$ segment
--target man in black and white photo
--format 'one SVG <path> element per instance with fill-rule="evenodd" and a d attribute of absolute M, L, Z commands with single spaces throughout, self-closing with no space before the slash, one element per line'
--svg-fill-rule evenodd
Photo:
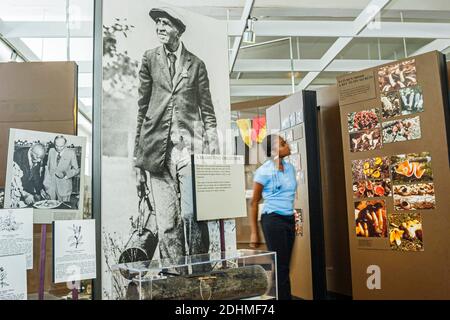
<path fill-rule="evenodd" d="M 218 154 L 219 150 L 216 116 L 211 97 L 207 70 L 204 62 L 187 49 L 181 38 L 186 29 L 186 25 L 176 13 L 168 9 L 153 8 L 149 14 L 156 24 L 156 32 L 161 45 L 145 52 L 139 74 L 139 92 L 137 126 L 134 154 L 138 187 L 145 183 L 153 193 L 153 197 L 156 215 L 160 258 L 172 258 L 187 255 L 207 253 L 209 249 L 209 234 L 207 222 L 195 222 L 193 207 L 193 195 L 190 158 L 192 153 Z"/>
<path fill-rule="evenodd" d="M 24 147 L 14 152 L 13 160 L 21 172 L 21 177 L 19 182 L 17 183 L 22 184 L 15 189 L 20 193 L 19 197 L 27 206 L 31 206 L 36 202 L 42 200 L 49 199 L 49 196 L 45 190 L 43 185 L 44 171 L 43 161 L 46 155 L 46 151 L 45 146 L 39 143 L 35 143 L 30 147 Z"/>
<path fill-rule="evenodd" d="M 46 191 L 52 200 L 58 200 L 66 203 L 70 202 L 73 189 L 73 178 L 77 176 L 80 172 L 79 166 L 75 151 L 72 149 L 67 148 L 67 139 L 62 135 L 58 135 L 53 142 L 54 148 L 51 148 L 48 153 L 48 158 L 46 166 L 44 184 Z"/>

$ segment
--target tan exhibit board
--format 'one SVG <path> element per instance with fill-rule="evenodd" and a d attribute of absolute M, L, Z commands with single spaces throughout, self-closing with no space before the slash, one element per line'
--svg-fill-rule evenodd
<path fill-rule="evenodd" d="M 347 208 L 353 291 L 353 299 L 450 299 L 450 250 L 448 246 L 450 239 L 450 218 L 449 214 L 450 200 L 450 177 L 446 119 L 448 108 L 445 61 L 444 56 L 436 51 L 338 77 L 338 86 L 345 172 Z M 362 99 L 363 90 L 366 98 Z"/>

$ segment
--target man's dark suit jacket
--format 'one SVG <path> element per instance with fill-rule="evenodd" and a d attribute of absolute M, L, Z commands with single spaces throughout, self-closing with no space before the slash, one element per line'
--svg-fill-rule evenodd
<path fill-rule="evenodd" d="M 42 163 L 40 163 L 32 169 L 30 168 L 28 156 L 29 146 L 18 150 L 14 152 L 13 160 L 20 168 L 23 172 L 22 180 L 21 178 L 23 190 L 33 195 L 40 195 L 40 193 L 43 188 L 43 180 L 44 176 Z"/>
<path fill-rule="evenodd" d="M 167 61 L 167 57 L 163 46 L 148 50 L 144 54 L 139 75 L 140 82 L 139 91 L 137 126 L 134 155 L 136 159 L 136 166 L 151 172 L 161 172 L 164 168 L 167 155 L 167 148 L 170 138 L 170 132 L 173 112 L 177 112 L 178 126 L 183 133 L 183 137 L 188 139 L 187 143 L 192 147 L 191 151 L 197 153 L 218 152 L 217 123 L 213 104 L 211 98 L 208 75 L 204 62 L 197 57 L 183 46 L 178 68 L 172 82 Z"/>

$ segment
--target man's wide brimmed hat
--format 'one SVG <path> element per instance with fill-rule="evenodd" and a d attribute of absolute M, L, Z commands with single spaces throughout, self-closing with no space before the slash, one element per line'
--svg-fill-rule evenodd
<path fill-rule="evenodd" d="M 166 18 L 170 20 L 176 27 L 180 32 L 181 34 L 185 32 L 186 28 L 185 24 L 183 23 L 178 14 L 174 11 L 168 8 L 154 8 L 150 10 L 149 14 L 152 19 L 156 22 L 158 18 Z"/>

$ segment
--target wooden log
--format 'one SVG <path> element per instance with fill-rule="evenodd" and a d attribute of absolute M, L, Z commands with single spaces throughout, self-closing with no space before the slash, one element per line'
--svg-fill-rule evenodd
<path fill-rule="evenodd" d="M 166 278 L 154 280 L 148 280 L 144 279 L 140 282 L 134 279 L 128 286 L 126 297 L 127 300 L 219 300 L 241 299 L 264 295 L 268 292 L 270 283 L 269 278 L 265 270 L 259 265 L 248 266 L 218 270 L 207 273 L 188 276 L 170 276 Z"/>

